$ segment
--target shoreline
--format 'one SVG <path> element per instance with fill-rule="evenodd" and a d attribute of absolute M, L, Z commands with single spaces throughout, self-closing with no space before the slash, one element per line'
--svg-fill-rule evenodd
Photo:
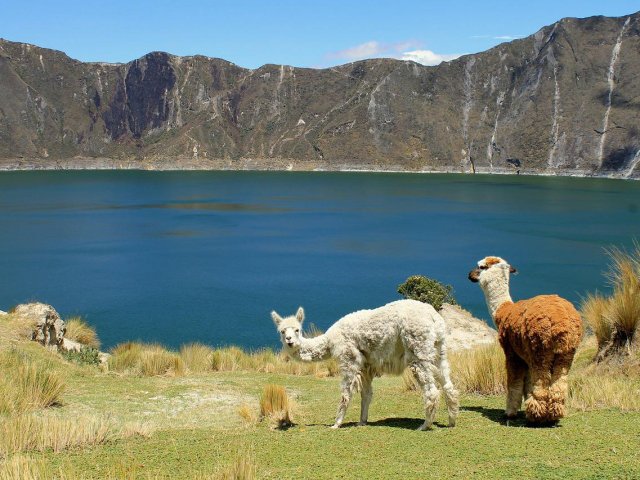
<path fill-rule="evenodd" d="M 466 171 L 459 168 L 404 168 L 400 165 L 391 164 L 382 166 L 370 165 L 361 165 L 350 162 L 333 163 L 303 160 L 290 161 L 279 159 L 252 159 L 246 158 L 238 160 L 204 159 L 180 159 L 180 165 L 176 165 L 174 158 L 170 161 L 156 160 L 120 160 L 108 158 L 82 158 L 58 160 L 45 164 L 40 163 L 40 159 L 0 159 L 0 172 L 21 171 L 56 171 L 60 170 L 71 171 L 112 171 L 123 170 L 146 171 L 258 171 L 281 172 L 332 172 L 355 173 L 401 173 L 426 174 L 497 175 L 588 178 L 599 179 L 640 180 L 640 173 L 634 176 L 627 176 L 618 172 L 596 173 L 590 170 L 573 169 L 569 170 L 541 171 L 532 169 L 498 168 L 476 168 L 476 172 Z"/>

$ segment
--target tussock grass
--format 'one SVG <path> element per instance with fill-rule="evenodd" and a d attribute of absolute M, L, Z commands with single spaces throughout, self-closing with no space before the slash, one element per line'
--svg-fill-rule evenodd
<path fill-rule="evenodd" d="M 582 301 L 581 308 L 581 313 L 589 328 L 596 338 L 599 345 L 599 349 L 604 348 L 611 338 L 613 331 L 612 325 L 607 318 L 607 311 L 609 307 L 609 299 L 597 292 L 594 294 L 588 294 L 586 298 Z"/>
<path fill-rule="evenodd" d="M 339 371 L 337 360 L 332 359 L 322 362 L 308 363 L 293 361 L 283 353 L 277 353 L 270 349 L 263 349 L 253 352 L 246 352 L 237 347 L 225 347 L 213 351 L 212 358 L 212 370 L 217 371 L 252 371 L 268 373 L 282 373 L 300 376 L 305 375 L 312 375 L 320 378 L 336 376 Z"/>
<path fill-rule="evenodd" d="M 152 345 L 143 349 L 140 358 L 140 366 L 142 375 L 147 376 L 170 375 L 178 376 L 184 374 L 185 370 L 185 366 L 183 361 L 177 354 L 173 353 L 158 345 Z"/>
<path fill-rule="evenodd" d="M 61 478 L 61 476 L 55 475 L 46 465 L 42 460 L 36 460 L 23 455 L 15 455 L 5 461 L 0 463 L 0 480 L 40 480 L 50 478 Z"/>
<path fill-rule="evenodd" d="M 242 452 L 238 451 L 233 464 L 221 472 L 221 474 L 216 477 L 220 480 L 253 480 L 257 478 L 254 454 L 252 450 Z"/>
<path fill-rule="evenodd" d="M 135 375 L 150 376 L 166 375 L 173 376 L 183 375 L 185 372 L 185 365 L 182 359 L 178 354 L 169 351 L 157 344 L 145 344 L 134 342 L 128 342 L 117 346 L 111 351 L 112 356 L 109 359 L 109 369 L 113 371 Z"/>
<path fill-rule="evenodd" d="M 269 384 L 264 386 L 263 391 L 260 397 L 260 419 L 267 418 L 275 424 L 277 428 L 284 428 L 293 425 L 292 413 L 293 407 L 293 403 L 290 399 L 284 387 L 279 385 Z"/>
<path fill-rule="evenodd" d="M 498 395 L 506 392 L 506 373 L 504 352 L 497 342 L 490 345 L 484 345 L 468 350 L 452 352 L 448 356 L 452 372 L 452 380 L 459 390 L 469 393 L 488 395 Z"/>
<path fill-rule="evenodd" d="M 246 403 L 239 406 L 237 410 L 238 414 L 242 419 L 247 426 L 253 425 L 253 424 L 257 423 L 259 419 L 255 409 Z"/>
<path fill-rule="evenodd" d="M 11 417 L 0 422 L 0 456 L 6 457 L 11 454 L 30 451 L 43 451 L 48 448 L 57 453 L 71 447 L 101 444 L 115 437 L 113 429 L 107 422 L 101 419 L 93 418 L 63 419 L 55 417 L 40 417 L 30 414 L 25 414 Z"/>
<path fill-rule="evenodd" d="M 188 369 L 192 372 L 198 373 L 210 371 L 213 369 L 212 364 L 213 349 L 200 343 L 190 343 L 192 344 L 183 345 L 180 350 L 180 357 Z"/>
<path fill-rule="evenodd" d="M 597 360 L 599 361 L 617 354 L 630 354 L 633 347 L 637 346 L 637 333 L 640 329 L 640 245 L 636 244 L 634 252 L 630 254 L 618 249 L 610 249 L 611 266 L 607 276 L 613 288 L 612 294 L 607 298 L 597 294 L 587 296 L 581 307 L 582 313 L 587 323 L 597 338 L 598 344 Z"/>
<path fill-rule="evenodd" d="M 233 371 L 247 369 L 252 369 L 247 367 L 251 364 L 250 359 L 251 355 L 246 353 L 238 347 L 233 346 L 217 349 L 213 352 L 211 362 L 211 368 L 215 371 Z"/>
<path fill-rule="evenodd" d="M 459 391 L 472 394 L 491 395 L 499 395 L 506 392 L 506 373 L 504 352 L 497 342 L 495 344 L 479 346 L 472 349 L 449 353 L 448 358 L 451 368 L 452 381 Z M 420 387 L 410 369 L 406 369 L 402 375 L 404 391 L 420 391 Z"/>
<path fill-rule="evenodd" d="M 85 320 L 80 317 L 73 317 L 65 320 L 65 338 L 75 341 L 83 345 L 99 350 L 101 345 L 97 334 L 95 328 L 88 324 Z"/>
<path fill-rule="evenodd" d="M 0 352 L 0 370 L 12 373 L 0 375 L 0 413 L 9 414 L 19 414 L 31 410 L 49 407 L 59 402 L 66 385 L 61 377 L 45 362 L 36 362 L 23 353 L 15 349 Z"/>

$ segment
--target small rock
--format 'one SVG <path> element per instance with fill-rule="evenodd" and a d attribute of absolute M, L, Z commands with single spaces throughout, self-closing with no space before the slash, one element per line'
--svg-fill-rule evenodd
<path fill-rule="evenodd" d="M 31 339 L 47 347 L 55 349 L 63 345 L 65 329 L 65 323 L 60 317 L 58 313 L 52 306 L 41 303 L 20 304 L 13 310 L 13 314 L 24 319 L 32 324 L 32 328 Z"/>
<path fill-rule="evenodd" d="M 85 346 L 82 344 L 78 342 L 71 340 L 67 338 L 63 338 L 62 344 L 61 345 L 61 349 L 65 351 L 73 351 L 78 352 L 82 350 Z"/>
<path fill-rule="evenodd" d="M 0 315 L 7 315 L 7 313 L 3 311 L 0 310 Z"/>

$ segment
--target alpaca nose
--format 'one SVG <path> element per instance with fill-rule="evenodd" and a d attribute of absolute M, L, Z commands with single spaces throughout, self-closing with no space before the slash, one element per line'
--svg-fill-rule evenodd
<path fill-rule="evenodd" d="M 291 338 L 292 340 L 291 336 L 286 336 L 285 338 L 287 342 L 291 342 Z"/>

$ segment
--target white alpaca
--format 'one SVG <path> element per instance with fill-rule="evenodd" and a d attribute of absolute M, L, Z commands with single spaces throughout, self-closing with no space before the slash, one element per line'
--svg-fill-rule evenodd
<path fill-rule="evenodd" d="M 440 393 L 436 381 L 443 388 L 448 409 L 449 426 L 454 426 L 458 412 L 458 395 L 450 379 L 450 370 L 446 355 L 444 320 L 431 305 L 412 300 L 400 300 L 372 310 L 362 310 L 346 315 L 329 328 L 324 334 L 314 338 L 303 338 L 301 331 L 304 315 L 303 308 L 299 308 L 295 316 L 283 318 L 274 311 L 271 315 L 280 334 L 284 349 L 291 357 L 307 362 L 324 360 L 333 357 L 337 358 L 343 379 L 341 386 L 342 394 L 333 428 L 338 428 L 342 424 L 352 396 L 359 389 L 361 393 L 361 412 L 359 425 L 366 425 L 368 412 L 373 393 L 371 385 L 373 378 L 384 373 L 401 374 L 407 366 L 411 369 L 423 393 L 427 417 L 419 430 L 429 429 L 434 420 Z"/>

